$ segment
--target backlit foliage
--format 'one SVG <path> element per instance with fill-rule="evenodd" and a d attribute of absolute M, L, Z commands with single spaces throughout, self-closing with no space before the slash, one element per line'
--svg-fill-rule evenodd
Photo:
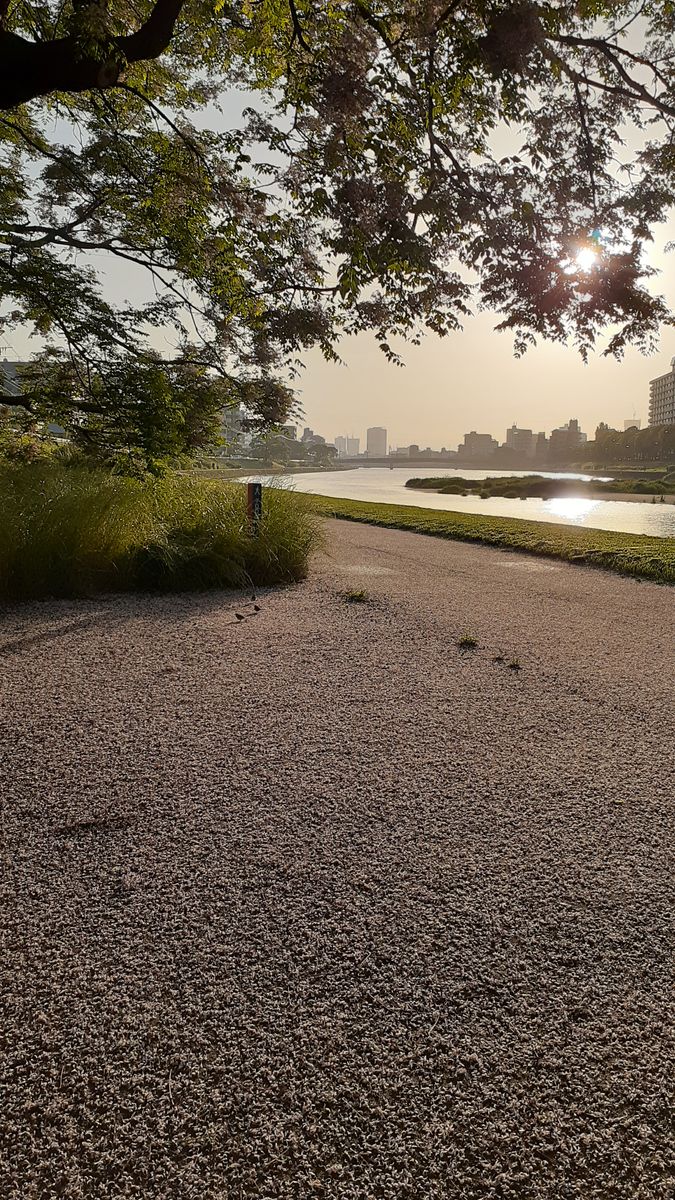
<path fill-rule="evenodd" d="M 675 117 L 674 5 L 666 0 L 558 3 L 419 0 L 326 2 L 169 0 L 91 3 L 5 4 L 0 40 L 0 132 L 4 165 L 0 186 L 0 285 L 5 326 L 27 323 L 67 359 L 66 411 L 95 437 L 95 408 L 107 426 L 116 419 L 119 371 L 165 369 L 147 354 L 154 341 L 164 357 L 223 381 L 215 401 L 242 399 L 263 423 L 282 419 L 290 404 L 289 381 L 310 346 L 332 357 L 342 334 L 373 330 L 385 354 L 396 359 L 398 337 L 417 340 L 426 328 L 445 335 L 478 304 L 496 311 L 499 327 L 514 331 L 516 353 L 539 337 L 570 341 L 585 355 L 608 327 L 607 352 L 619 355 L 628 342 L 648 349 L 668 314 L 663 302 L 646 289 L 644 246 L 673 203 L 675 163 L 671 126 Z M 55 394 L 43 371 L 27 401 L 34 413 L 52 411 Z M 126 299 L 113 302 L 104 271 L 112 259 L 127 271 Z M 576 255 L 589 244 L 598 251 L 591 270 L 580 270 Z M 250 105 L 237 122 L 217 113 L 219 101 L 225 110 Z M 118 423 L 131 436 L 129 414 Z"/>

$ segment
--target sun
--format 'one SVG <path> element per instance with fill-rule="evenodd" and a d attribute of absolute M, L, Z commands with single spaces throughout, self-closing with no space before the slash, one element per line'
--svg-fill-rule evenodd
<path fill-rule="evenodd" d="M 590 271 L 596 264 L 598 259 L 598 255 L 596 251 L 589 247 L 583 247 L 576 253 L 575 264 L 578 269 L 582 271 Z"/>

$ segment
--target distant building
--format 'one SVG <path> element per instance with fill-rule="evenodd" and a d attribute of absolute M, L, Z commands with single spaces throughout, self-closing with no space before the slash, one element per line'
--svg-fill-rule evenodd
<path fill-rule="evenodd" d="M 301 438 L 301 442 L 307 445 L 326 444 L 326 439 L 320 435 L 316 434 L 311 428 L 305 427 Z"/>
<path fill-rule="evenodd" d="M 334 440 L 334 444 L 338 452 L 338 457 L 356 457 L 359 455 L 360 439 L 343 435 L 339 435 Z"/>
<path fill-rule="evenodd" d="M 534 457 L 536 446 L 536 441 L 532 429 L 520 429 L 514 424 L 506 433 L 506 438 L 505 445 L 510 449 L 520 456 L 527 457 Z"/>
<path fill-rule="evenodd" d="M 564 462 L 575 455 L 588 440 L 587 435 L 581 430 L 577 419 L 571 419 L 567 424 L 552 431 L 549 442 L 549 456 L 555 462 Z"/>
<path fill-rule="evenodd" d="M 428 447 L 422 449 L 418 444 L 412 444 L 408 446 L 398 447 L 390 452 L 391 457 L 428 460 L 435 459 L 453 459 L 457 457 L 457 452 L 448 450 L 443 446 L 439 451 Z"/>
<path fill-rule="evenodd" d="M 387 429 L 380 427 L 372 427 L 367 430 L 367 442 L 366 446 L 368 458 L 382 458 L 387 456 Z"/>
<path fill-rule="evenodd" d="M 17 369 L 29 364 L 17 360 L 15 361 L 4 359 L 0 363 L 0 394 L 3 393 L 8 397 L 20 395 L 22 390 Z"/>
<path fill-rule="evenodd" d="M 219 432 L 222 442 L 220 453 L 235 456 L 245 453 L 253 441 L 253 436 L 248 429 L 246 410 L 241 406 L 223 408 L 220 415 Z"/>
<path fill-rule="evenodd" d="M 244 419 L 244 410 L 242 406 L 232 407 L 228 406 L 221 411 L 220 418 L 220 428 L 221 436 L 225 438 L 236 438 L 242 431 Z"/>
<path fill-rule="evenodd" d="M 538 459 L 542 459 L 546 457 L 548 446 L 548 439 L 544 431 L 541 431 L 537 433 L 535 441 L 535 457 Z"/>
<path fill-rule="evenodd" d="M 0 404 L 4 395 L 7 399 L 21 395 L 22 390 L 19 369 L 30 364 L 24 361 L 3 359 L 0 363 Z M 58 440 L 66 438 L 66 432 L 64 428 L 52 422 L 47 422 L 41 427 L 49 436 Z"/>
<path fill-rule="evenodd" d="M 555 440 L 555 435 L 565 436 L 569 442 L 573 444 L 584 444 L 587 440 L 587 435 L 581 431 L 578 420 L 572 418 L 567 424 L 551 431 L 551 441 Z"/>
<path fill-rule="evenodd" d="M 297 427 L 292 424 L 285 424 L 280 427 L 280 431 L 282 435 L 293 440 L 297 440 Z"/>
<path fill-rule="evenodd" d="M 649 426 L 670 425 L 675 425 L 675 357 L 671 361 L 671 369 L 669 373 L 650 381 Z"/>
<path fill-rule="evenodd" d="M 481 434 L 474 431 L 465 434 L 463 444 L 458 447 L 458 453 L 460 457 L 472 459 L 483 458 L 492 456 L 498 447 L 498 441 L 488 434 Z"/>
<path fill-rule="evenodd" d="M 638 430 L 641 428 L 641 419 L 637 418 L 632 418 L 624 420 L 624 431 L 634 428 Z"/>

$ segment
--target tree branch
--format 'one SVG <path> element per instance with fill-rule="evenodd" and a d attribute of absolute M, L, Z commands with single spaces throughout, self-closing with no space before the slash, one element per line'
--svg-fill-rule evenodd
<path fill-rule="evenodd" d="M 430 158 L 430 173 L 433 186 L 437 166 L 436 157 L 436 147 L 434 127 L 434 96 L 435 74 L 435 37 L 433 34 L 429 40 L 427 63 L 427 130 L 429 142 Z"/>
<path fill-rule="evenodd" d="M 176 23 L 186 0 L 157 0 L 147 20 L 135 33 L 116 39 L 127 61 L 135 62 L 158 58 L 169 47 Z"/>
<path fill-rule="evenodd" d="M 436 21 L 433 28 L 434 32 L 438 32 L 447 19 L 453 15 L 455 11 L 459 8 L 463 0 L 452 0 L 446 6 Z"/>
<path fill-rule="evenodd" d="M 24 393 L 6 393 L 0 390 L 0 407 L 14 408 L 19 407 L 23 409 L 32 415 L 34 411 L 31 395 L 27 395 Z"/>
<path fill-rule="evenodd" d="M 295 4 L 295 0 L 288 0 L 294 31 L 293 37 L 297 39 L 301 47 L 308 52 L 311 52 L 311 48 L 305 38 L 298 12 Z"/>
<path fill-rule="evenodd" d="M 592 199 L 594 218 L 596 222 L 598 218 L 597 203 L 597 196 L 594 165 L 595 153 L 589 127 L 588 120 L 579 83 L 576 79 L 572 80 L 579 114 L 582 131 L 587 151 L 589 175 L 591 186 Z"/>
<path fill-rule="evenodd" d="M 621 60 L 621 54 L 641 65 L 651 67 L 659 81 L 663 79 L 660 72 L 646 60 L 621 47 L 612 45 L 601 39 L 583 38 L 570 35 L 560 35 L 550 39 L 559 43 L 577 48 L 588 48 L 602 55 L 614 68 L 617 74 L 626 86 L 624 88 L 605 84 L 586 77 L 585 72 L 582 77 L 591 86 L 622 95 L 627 99 L 642 101 L 649 106 L 669 116 L 675 116 L 675 107 L 660 96 L 652 94 L 648 89 L 631 75 Z"/>
<path fill-rule="evenodd" d="M 135 96 L 145 103 L 155 114 L 159 118 L 169 126 L 174 132 L 195 155 L 203 161 L 205 161 L 203 153 L 195 141 L 170 118 L 157 104 L 141 91 L 134 87 L 125 83 L 120 83 L 119 86 L 125 91 Z"/>
<path fill-rule="evenodd" d="M 112 38 L 103 58 L 83 53 L 81 44 L 76 36 L 33 42 L 0 28 L 0 109 L 10 109 L 37 97 L 60 91 L 75 92 L 113 87 L 121 81 L 126 64 L 158 58 L 169 47 L 178 18 L 187 0 L 155 0 L 154 7 L 144 24 L 133 33 Z"/>

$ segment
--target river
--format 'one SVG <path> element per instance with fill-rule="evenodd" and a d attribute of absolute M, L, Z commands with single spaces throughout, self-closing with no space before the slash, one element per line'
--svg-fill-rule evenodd
<path fill-rule="evenodd" d="M 675 537 L 675 505 L 566 497 L 559 500 L 490 498 L 484 500 L 474 496 L 441 495 L 433 492 L 420 492 L 404 487 L 410 477 L 455 476 L 478 479 L 508 472 L 466 470 L 463 466 L 449 469 L 417 468 L 411 464 L 402 468 L 374 467 L 278 476 L 252 475 L 246 479 L 277 485 L 290 486 L 299 492 L 349 499 L 499 516 L 524 518 L 547 522 L 670 538 Z M 598 476 L 537 472 L 548 477 L 589 480 Z M 508 474 L 525 476 L 528 472 L 509 471 Z"/>

